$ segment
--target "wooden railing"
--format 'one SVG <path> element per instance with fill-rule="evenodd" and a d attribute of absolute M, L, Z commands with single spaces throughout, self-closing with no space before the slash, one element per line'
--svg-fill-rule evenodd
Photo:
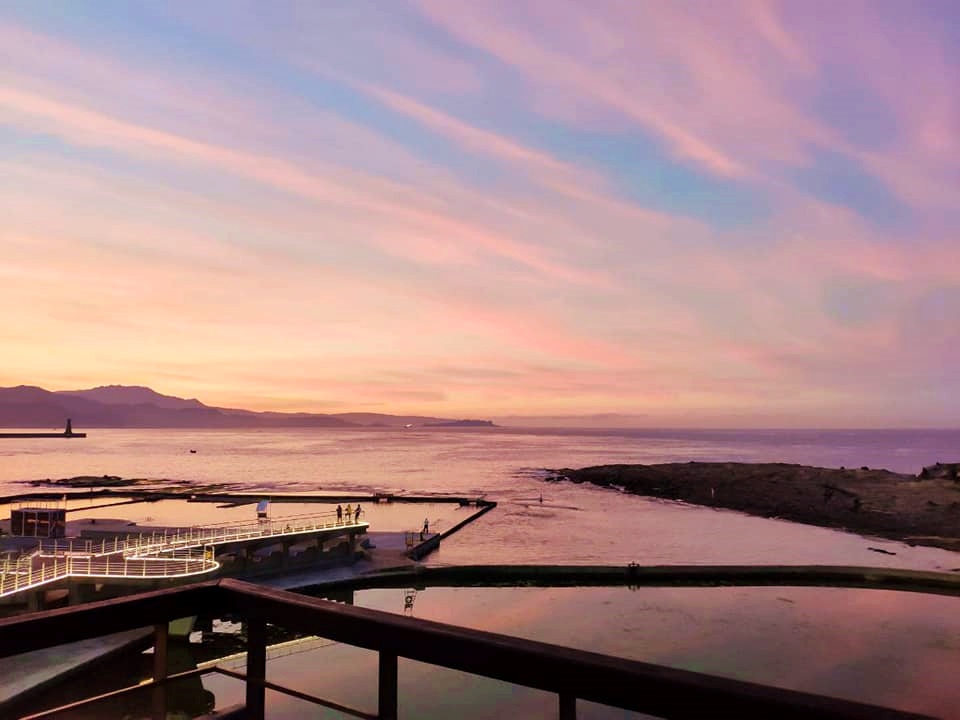
<path fill-rule="evenodd" d="M 897 710 L 767 686 L 594 653 L 518 638 L 341 604 L 229 579 L 223 579 L 0 620 L 0 657 L 152 624 L 156 627 L 153 682 L 158 687 L 167 681 L 166 646 L 168 621 L 187 615 L 233 614 L 241 617 L 247 629 L 246 674 L 218 670 L 246 680 L 245 718 L 263 719 L 266 688 L 329 706 L 329 702 L 265 681 L 267 624 L 379 652 L 378 717 L 393 720 L 398 714 L 398 658 L 405 658 L 555 693 L 560 720 L 574 719 L 578 698 L 665 718 L 735 717 L 740 718 L 858 718 L 876 720 L 923 717 Z M 366 713 L 343 708 L 356 716 L 367 717 Z"/>

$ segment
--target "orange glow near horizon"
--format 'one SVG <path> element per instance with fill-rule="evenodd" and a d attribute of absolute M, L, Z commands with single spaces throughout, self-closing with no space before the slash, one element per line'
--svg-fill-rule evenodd
<path fill-rule="evenodd" d="M 27 384 L 58 390 L 113 384 L 140 385 L 217 406 L 279 411 L 366 412 L 480 418 L 621 414 L 627 424 L 699 427 L 939 427 L 960 425 L 960 244 L 955 236 L 960 194 L 960 114 L 952 98 L 960 64 L 958 44 L 931 8 L 832 8 L 829 19 L 807 6 L 762 0 L 694 10 L 681 4 L 476 3 L 428 0 L 331 8 L 295 1 L 281 3 L 266 24 L 258 10 L 214 1 L 198 8 L 132 6 L 122 19 L 103 7 L 0 10 L 0 386 Z"/>

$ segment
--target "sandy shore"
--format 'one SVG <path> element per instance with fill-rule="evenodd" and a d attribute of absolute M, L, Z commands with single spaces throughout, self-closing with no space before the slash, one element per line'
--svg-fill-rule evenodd
<path fill-rule="evenodd" d="M 776 518 L 898 540 L 913 544 L 960 550 L 960 484 L 945 478 L 922 479 L 915 476 L 874 469 L 835 469 L 775 463 L 762 464 L 689 462 L 651 465 L 612 465 L 550 471 L 549 481 L 589 482 L 595 485 L 622 488 L 625 492 L 735 510 L 758 516 Z"/>

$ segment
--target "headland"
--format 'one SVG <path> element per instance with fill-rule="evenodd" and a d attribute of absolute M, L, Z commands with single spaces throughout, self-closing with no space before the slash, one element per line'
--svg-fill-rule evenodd
<path fill-rule="evenodd" d="M 956 483 L 957 464 L 931 465 L 916 476 L 879 469 L 826 468 L 777 463 L 689 462 L 647 465 L 608 465 L 549 471 L 548 481 L 569 481 L 619 489 L 628 493 L 738 511 L 753 515 L 833 528 L 921 545 L 960 550 L 960 484 Z"/>

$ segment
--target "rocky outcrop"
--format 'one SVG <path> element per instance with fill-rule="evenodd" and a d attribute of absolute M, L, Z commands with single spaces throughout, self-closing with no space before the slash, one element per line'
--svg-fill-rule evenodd
<path fill-rule="evenodd" d="M 951 479 L 948 471 L 936 477 L 920 477 L 877 469 L 836 469 L 777 463 L 715 463 L 692 462 L 649 465 L 612 465 L 549 471 L 548 481 L 586 482 L 603 487 L 614 487 L 629 493 L 740 511 L 749 514 L 847 530 L 920 544 L 960 550 L 960 485 Z"/>

